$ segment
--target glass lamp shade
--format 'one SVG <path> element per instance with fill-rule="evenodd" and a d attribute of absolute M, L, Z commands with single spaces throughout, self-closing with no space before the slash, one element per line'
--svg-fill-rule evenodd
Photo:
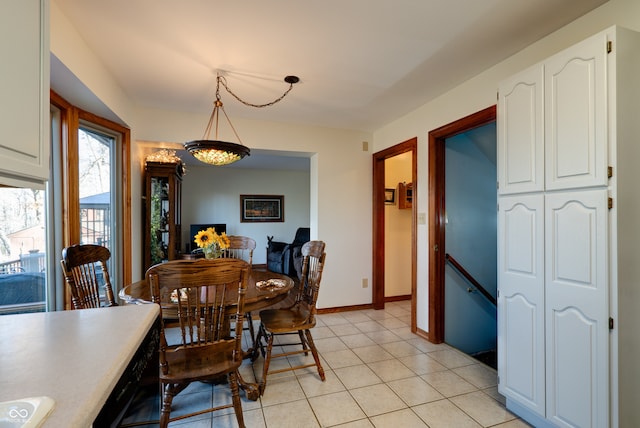
<path fill-rule="evenodd" d="M 184 144 L 185 148 L 197 159 L 205 163 L 218 166 L 230 164 L 239 160 L 250 154 L 250 149 L 240 144 L 233 143 L 216 140 L 194 140 Z"/>

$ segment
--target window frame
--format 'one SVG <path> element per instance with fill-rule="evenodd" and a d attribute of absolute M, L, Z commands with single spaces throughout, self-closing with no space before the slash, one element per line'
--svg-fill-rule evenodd
<path fill-rule="evenodd" d="M 117 218 L 118 230 L 113 236 L 115 249 L 113 264 L 119 266 L 112 274 L 115 294 L 126 284 L 130 283 L 132 278 L 131 221 L 131 154 L 130 129 L 117 123 L 91 113 L 71 104 L 51 89 L 50 94 L 51 103 L 59 112 L 60 128 L 58 138 L 52 138 L 52 142 L 58 141 L 59 147 L 53 147 L 51 153 L 59 159 L 52 160 L 59 165 L 58 171 L 54 170 L 51 178 L 55 183 L 54 188 L 59 189 L 62 213 L 56 208 L 53 213 L 55 217 L 62 219 L 59 232 L 55 234 L 62 238 L 55 241 L 53 254 L 60 255 L 63 248 L 80 242 L 80 219 L 79 190 L 76 184 L 79 178 L 78 165 L 78 132 L 80 127 L 87 127 L 118 135 L 116 139 L 118 164 L 115 168 L 119 175 L 120 198 L 114 214 Z M 69 292 L 64 288 L 64 309 L 71 309 L 71 302 Z"/>

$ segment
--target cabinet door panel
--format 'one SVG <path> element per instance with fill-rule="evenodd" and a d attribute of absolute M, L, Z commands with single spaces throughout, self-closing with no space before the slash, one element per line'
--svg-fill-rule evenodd
<path fill-rule="evenodd" d="M 544 417 L 545 406 L 544 307 L 544 212 L 543 208 L 544 198 L 542 194 L 501 197 L 499 202 L 498 253 L 498 284 L 499 288 L 498 307 L 498 369 L 500 381 L 499 389 L 502 394 Z"/>
<path fill-rule="evenodd" d="M 603 35 L 599 35 L 579 44 L 549 59 L 545 64 L 545 162 L 546 189 L 566 189 L 607 184 L 607 113 L 606 98 L 607 90 L 606 67 L 606 41 Z"/>
<path fill-rule="evenodd" d="M 608 221 L 607 190 L 597 190 L 566 192 L 546 195 L 545 203 L 546 287 L 545 291 L 547 367 L 547 415 L 552 421 L 560 426 L 600 427 L 607 426 L 609 409 L 608 380 L 609 363 L 608 358 L 608 266 L 607 262 L 608 246 Z"/>
<path fill-rule="evenodd" d="M 544 166 L 543 85 L 543 66 L 537 66 L 501 83 L 499 90 L 498 111 L 498 152 L 499 194 L 508 194 L 521 192 L 542 191 L 544 187 Z"/>
<path fill-rule="evenodd" d="M 49 35 L 48 2 L 44 0 L 4 0 L 2 4 L 2 12 L 0 16 L 0 78 L 0 172 L 39 181 L 48 179 L 49 173 L 49 46 L 48 41 Z"/>

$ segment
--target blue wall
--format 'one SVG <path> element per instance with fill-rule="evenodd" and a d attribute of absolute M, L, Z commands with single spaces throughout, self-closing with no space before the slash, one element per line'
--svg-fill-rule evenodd
<path fill-rule="evenodd" d="M 446 211 L 447 215 L 445 251 L 455 258 L 467 271 L 495 297 L 497 284 L 497 221 L 496 156 L 496 138 L 495 123 L 446 140 L 445 158 L 446 162 Z M 445 267 L 445 341 L 463 351 L 471 354 L 496 348 L 496 308 L 478 292 L 468 293 L 467 288 L 474 287 L 447 263 Z"/>

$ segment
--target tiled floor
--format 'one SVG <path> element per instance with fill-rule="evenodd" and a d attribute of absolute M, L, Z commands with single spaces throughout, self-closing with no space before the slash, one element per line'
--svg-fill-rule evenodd
<path fill-rule="evenodd" d="M 326 382 L 321 382 L 314 368 L 269 376 L 265 393 L 257 402 L 249 401 L 241 394 L 246 427 L 292 428 L 309 427 L 381 428 L 438 427 L 493 427 L 512 428 L 529 426 L 503 407 L 503 399 L 497 391 L 495 370 L 445 344 L 435 345 L 410 333 L 410 302 L 387 303 L 384 311 L 366 310 L 320 315 L 313 334 L 326 374 Z M 175 398 L 172 416 L 213 401 L 231 402 L 227 386 L 195 383 Z M 169 426 L 208 427 L 238 427 L 232 409 L 175 422 Z M 124 423 L 158 418 L 158 398 L 148 393 L 134 403 Z M 241 371 L 244 378 L 251 381 L 261 377 L 263 357 L 252 364 L 246 360 Z"/>

